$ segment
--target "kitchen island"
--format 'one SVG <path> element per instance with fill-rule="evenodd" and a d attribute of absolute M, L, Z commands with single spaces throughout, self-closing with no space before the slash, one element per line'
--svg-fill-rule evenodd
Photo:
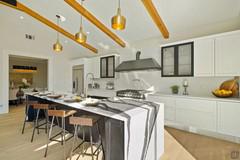
<path fill-rule="evenodd" d="M 45 96 L 41 96 L 28 93 L 27 95 L 27 99 L 30 100 L 47 101 L 51 103 L 56 103 L 59 108 L 74 109 L 81 113 L 97 114 L 104 118 L 104 124 L 101 129 L 104 142 L 105 158 L 107 160 L 159 160 L 164 150 L 164 129 L 163 125 L 164 113 L 164 108 L 163 104 L 159 103 L 155 103 L 142 100 L 129 99 L 121 98 L 111 98 L 107 100 L 101 100 L 97 106 L 89 106 L 85 105 L 84 101 L 80 102 L 70 103 L 64 102 L 64 99 L 55 99 L 49 98 Z"/>

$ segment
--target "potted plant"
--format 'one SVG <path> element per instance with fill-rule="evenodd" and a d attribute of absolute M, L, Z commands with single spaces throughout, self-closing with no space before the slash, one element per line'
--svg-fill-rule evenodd
<path fill-rule="evenodd" d="M 178 94 L 179 90 L 179 86 L 178 85 L 174 85 L 170 87 L 172 90 L 173 95 L 174 94 Z"/>

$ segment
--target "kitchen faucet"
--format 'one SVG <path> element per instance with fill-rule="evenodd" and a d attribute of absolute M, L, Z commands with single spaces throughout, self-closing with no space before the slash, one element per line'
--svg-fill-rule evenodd
<path fill-rule="evenodd" d="M 91 81 L 92 79 L 92 86 L 94 86 L 94 74 L 89 72 L 89 73 L 86 74 L 85 82 L 87 82 L 88 77 L 91 76 L 92 76 Z M 85 90 L 85 95 L 87 99 L 88 84 L 89 83 L 86 83 Z"/>

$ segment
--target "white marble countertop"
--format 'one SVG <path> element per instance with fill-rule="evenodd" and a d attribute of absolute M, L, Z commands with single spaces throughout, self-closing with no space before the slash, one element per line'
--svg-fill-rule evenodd
<path fill-rule="evenodd" d="M 111 107 L 109 110 L 103 109 L 102 108 L 93 106 L 85 105 L 85 101 L 77 102 L 72 103 L 64 102 L 64 98 L 55 99 L 51 98 L 49 98 L 46 96 L 33 95 L 35 94 L 33 93 L 26 93 L 26 95 L 28 95 L 36 97 L 41 99 L 50 101 L 56 103 L 61 104 L 65 106 L 68 106 L 72 108 L 79 109 L 89 112 L 101 115 L 107 117 L 123 121 L 127 121 L 127 119 L 125 115 L 132 117 L 136 116 L 145 110 L 141 106 L 147 107 L 146 105 L 142 104 L 142 106 L 140 105 L 138 103 L 138 107 L 135 106 L 130 104 L 128 108 L 126 110 L 122 110 L 124 109 L 120 107 L 125 104 L 126 106 L 126 102 L 124 102 L 129 100 L 125 99 L 127 100 L 120 100 L 124 103 L 112 103 L 105 101 L 99 101 L 110 105 L 108 106 Z M 120 113 L 113 112 L 110 110 L 118 110 L 119 112 Z M 115 98 L 116 102 L 118 101 L 118 98 Z M 140 100 L 139 102 L 141 103 Z M 110 106 L 111 105 L 113 106 Z"/>
<path fill-rule="evenodd" d="M 87 95 L 93 96 L 108 97 L 112 97 L 116 96 L 116 90 L 109 90 L 102 88 L 98 88 L 100 89 L 88 89 L 87 93 L 89 94 Z"/>
<path fill-rule="evenodd" d="M 210 94 L 208 95 L 193 95 L 189 94 L 191 95 L 174 94 L 159 92 L 155 92 L 148 95 L 151 96 L 164 96 L 168 97 L 183 98 L 199 99 L 211 100 L 218 101 L 224 101 L 235 102 L 240 103 L 240 98 L 236 97 L 226 98 L 221 98 L 215 97 L 215 96 Z"/>

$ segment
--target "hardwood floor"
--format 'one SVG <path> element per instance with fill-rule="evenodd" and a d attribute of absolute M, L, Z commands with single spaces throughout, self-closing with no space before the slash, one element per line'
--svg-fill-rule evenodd
<path fill-rule="evenodd" d="M 24 106 L 11 106 L 10 109 L 10 113 L 0 115 L 0 160 L 63 160 L 63 147 L 59 144 L 54 144 L 50 146 L 47 158 L 44 158 L 43 155 L 45 150 L 46 140 L 46 135 L 44 131 L 40 131 L 40 134 L 35 136 L 33 144 L 30 141 L 32 131 L 32 127 L 30 123 L 26 125 L 25 133 L 22 136 L 21 132 L 24 114 Z M 161 159 L 162 160 L 194 160 L 194 158 L 167 132 L 165 130 L 165 152 Z M 72 144 L 70 140 L 67 143 L 66 152 L 68 156 Z M 80 158 L 80 160 L 90 160 L 92 157 L 85 156 L 84 158 Z M 77 159 L 78 154 L 73 157 L 73 160 Z"/>
<path fill-rule="evenodd" d="M 174 137 L 175 137 L 177 141 L 183 145 L 197 160 L 231 160 L 235 159 L 236 160 L 240 160 L 240 144 L 233 143 L 226 141 L 213 138 L 205 136 L 194 134 L 187 132 L 171 128 L 166 127 L 165 129 Z"/>

